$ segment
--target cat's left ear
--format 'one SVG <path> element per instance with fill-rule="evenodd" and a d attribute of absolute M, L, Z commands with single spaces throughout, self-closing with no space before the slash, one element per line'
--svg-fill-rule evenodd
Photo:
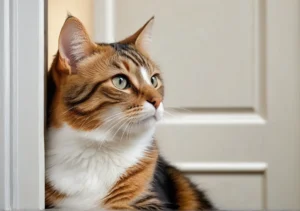
<path fill-rule="evenodd" d="M 77 73 L 76 68 L 78 63 L 83 59 L 89 56 L 93 53 L 96 46 L 91 40 L 84 26 L 80 21 L 80 20 L 73 16 L 69 15 L 66 20 L 61 30 L 59 38 L 59 43 L 58 48 L 60 61 L 63 67 L 62 69 L 66 72 L 66 71 L 70 74 Z"/>
<path fill-rule="evenodd" d="M 120 43 L 129 44 L 134 44 L 139 51 L 148 56 L 149 56 L 151 52 L 152 36 L 152 30 L 154 22 L 154 16 L 148 20 L 139 30 L 129 37 L 122 41 L 120 41 Z"/>

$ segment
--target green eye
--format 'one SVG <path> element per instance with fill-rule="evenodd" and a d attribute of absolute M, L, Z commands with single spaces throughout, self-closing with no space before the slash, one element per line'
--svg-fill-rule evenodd
<path fill-rule="evenodd" d="M 158 80 L 157 76 L 152 76 L 151 78 L 151 82 L 154 88 L 155 86 L 155 89 L 158 85 Z"/>
<path fill-rule="evenodd" d="M 117 76 L 113 78 L 112 77 L 112 82 L 116 88 L 120 89 L 121 90 L 125 89 L 129 87 L 129 84 L 127 78 L 124 76 Z"/>

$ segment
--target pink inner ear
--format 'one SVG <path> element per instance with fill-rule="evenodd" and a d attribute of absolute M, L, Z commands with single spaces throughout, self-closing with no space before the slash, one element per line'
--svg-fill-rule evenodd
<path fill-rule="evenodd" d="M 147 55 L 149 55 L 151 50 L 152 36 L 152 30 L 154 22 L 154 18 L 150 19 L 146 25 L 137 38 L 135 44 L 138 49 L 143 53 Z"/>
<path fill-rule="evenodd" d="M 62 58 L 66 60 L 70 66 L 71 66 L 75 67 L 77 62 L 91 53 L 92 45 L 90 41 L 89 37 L 85 30 L 83 25 L 77 19 L 73 18 L 69 18 L 65 23 L 61 31 L 59 41 L 59 51 Z"/>
<path fill-rule="evenodd" d="M 74 30 L 72 30 L 72 27 L 75 27 L 73 23 L 68 23 L 70 24 L 65 24 L 65 25 L 62 30 L 60 36 L 59 50 L 62 57 L 67 61 L 70 66 L 74 66 L 76 63 L 76 61 L 75 56 L 72 55 L 73 47 L 72 45 L 74 45 L 74 36 L 72 36 L 74 32 Z"/>

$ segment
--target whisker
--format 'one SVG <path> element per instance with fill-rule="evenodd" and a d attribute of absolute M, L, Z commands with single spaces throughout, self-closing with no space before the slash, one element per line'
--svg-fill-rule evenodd
<path fill-rule="evenodd" d="M 115 117 L 109 121 L 106 121 L 108 122 L 106 123 L 111 122 L 110 125 L 107 126 L 109 127 L 113 124 L 115 123 L 110 121 L 121 119 L 124 117 L 120 116 L 122 117 L 118 116 L 117 116 Z M 102 136 L 103 139 L 106 135 L 107 133 L 108 132 L 114 128 L 116 126 L 114 126 L 105 131 L 103 135 Z M 86 131 L 85 137 L 88 136 L 88 131 Z M 95 119 L 91 119 L 89 122 L 93 121 Z M 86 124 L 88 124 L 87 122 Z"/>
<path fill-rule="evenodd" d="M 106 119 L 104 119 L 100 121 L 104 122 L 111 119 L 113 117 L 119 116 L 119 115 L 123 114 L 123 112 L 119 112 L 117 113 L 112 115 L 105 118 Z"/>
<path fill-rule="evenodd" d="M 132 125 L 135 123 L 131 122 L 128 129 L 127 134 L 127 140 L 128 142 L 130 137 L 129 136 L 130 132 L 131 134 Z"/>
<path fill-rule="evenodd" d="M 125 121 L 121 126 L 120 124 L 120 126 L 116 132 L 114 134 L 112 138 L 112 140 L 113 140 L 115 136 L 122 127 L 123 125 L 127 123 L 127 121 L 130 121 L 132 119 L 127 120 L 126 118 Z"/>
<path fill-rule="evenodd" d="M 121 142 L 123 138 L 123 136 L 127 128 L 131 122 L 130 121 L 129 119 L 128 123 L 124 129 L 121 137 Z"/>
<path fill-rule="evenodd" d="M 165 113 L 173 117 L 177 117 L 175 115 L 170 113 L 171 112 L 164 111 Z"/>
<path fill-rule="evenodd" d="M 120 123 L 124 120 L 126 120 L 126 118 L 121 116 L 122 117 L 117 117 L 115 120 L 119 121 L 113 126 L 112 126 L 115 122 L 110 123 L 109 128 L 109 129 L 104 132 L 103 137 L 104 137 L 111 131 Z M 110 127 L 111 126 L 113 127 Z"/>
<path fill-rule="evenodd" d="M 80 131 L 83 127 L 83 126 L 87 121 L 88 119 L 89 121 L 90 117 L 89 115 L 83 122 L 79 128 Z"/>
<path fill-rule="evenodd" d="M 80 118 L 82 117 L 78 116 L 74 118 L 77 118 L 69 124 L 74 125 L 82 119 Z"/>
<path fill-rule="evenodd" d="M 117 126 L 120 124 L 122 123 L 120 122 L 124 122 L 124 120 L 126 124 L 127 118 L 125 117 L 121 117 L 117 123 L 112 127 L 107 130 L 104 134 L 103 136 L 106 136 L 107 133 L 111 131 Z M 116 133 L 112 136 L 111 140 L 112 138 L 112 141 Z M 123 123 L 119 128 L 117 131 L 121 128 L 120 127 L 122 127 Z"/>
<path fill-rule="evenodd" d="M 62 115 L 64 115 L 72 109 L 76 107 L 78 105 L 74 105 L 76 106 L 73 106 L 68 109 L 61 114 Z M 56 109 L 57 109 L 57 108 L 56 107 Z M 54 110 L 53 109 L 53 111 L 54 111 Z"/>
<path fill-rule="evenodd" d="M 183 107 L 169 108 L 168 106 L 167 110 L 171 109 L 171 110 L 179 112 L 177 111 L 180 110 L 180 109 L 185 111 L 192 112 L 194 111 L 187 109 Z"/>

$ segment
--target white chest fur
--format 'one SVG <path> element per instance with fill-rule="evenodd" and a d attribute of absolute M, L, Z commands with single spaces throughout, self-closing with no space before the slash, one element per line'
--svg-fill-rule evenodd
<path fill-rule="evenodd" d="M 144 155 L 145 150 L 151 145 L 154 128 L 148 130 L 133 137 L 119 141 L 119 143 L 105 143 L 92 141 L 85 137 L 81 132 L 77 131 L 66 125 L 58 129 L 49 129 L 48 134 L 48 139 L 46 145 L 46 176 L 48 181 L 53 185 L 55 189 L 69 196 L 59 203 L 58 207 L 89 209 L 99 207 L 103 198 L 126 170 L 137 163 Z M 102 131 L 97 129 L 97 133 L 101 136 Z"/>

